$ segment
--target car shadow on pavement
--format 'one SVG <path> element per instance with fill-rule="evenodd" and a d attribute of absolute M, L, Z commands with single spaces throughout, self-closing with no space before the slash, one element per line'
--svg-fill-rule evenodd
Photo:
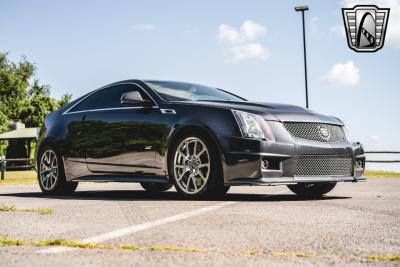
<path fill-rule="evenodd" d="M 45 195 L 40 192 L 3 193 L 0 196 L 8 196 L 26 198 L 41 198 L 54 199 L 77 200 L 90 200 L 113 201 L 224 201 L 247 202 L 276 202 L 299 201 L 303 201 L 343 199 L 349 199 L 352 197 L 342 196 L 330 196 L 332 195 L 324 196 L 319 199 L 306 199 L 299 197 L 294 194 L 284 194 L 280 193 L 276 194 L 255 194 L 233 193 L 229 193 L 224 197 L 201 199 L 189 199 L 185 198 L 176 192 L 174 191 L 170 191 L 159 193 L 151 193 L 140 190 L 112 190 L 108 191 L 100 190 L 92 190 L 88 191 L 78 191 L 70 195 L 53 195 L 51 196 Z"/>

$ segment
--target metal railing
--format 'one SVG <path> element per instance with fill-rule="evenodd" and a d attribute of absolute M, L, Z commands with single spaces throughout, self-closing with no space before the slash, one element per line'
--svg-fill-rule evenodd
<path fill-rule="evenodd" d="M 0 179 L 3 180 L 4 180 L 5 175 L 5 171 L 8 169 L 10 170 L 15 169 L 13 170 L 20 169 L 30 169 L 34 168 L 34 163 L 33 165 L 34 159 L 30 158 L 23 158 L 11 159 L 7 159 L 4 157 L 0 157 L 0 169 L 1 175 Z M 11 162 L 26 162 L 26 165 L 11 165 L 7 166 L 8 162 L 9 164 Z"/>
<path fill-rule="evenodd" d="M 363 153 L 370 154 L 400 154 L 400 151 L 388 151 L 378 150 L 376 151 L 366 151 Z M 366 162 L 373 163 L 400 163 L 400 160 L 366 160 Z"/>

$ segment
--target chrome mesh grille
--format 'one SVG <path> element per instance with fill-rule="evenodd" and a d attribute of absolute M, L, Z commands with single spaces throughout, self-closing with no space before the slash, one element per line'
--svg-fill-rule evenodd
<path fill-rule="evenodd" d="M 345 135 L 342 127 L 338 125 L 327 124 L 319 123 L 297 122 L 284 122 L 284 126 L 289 132 L 293 136 L 297 138 L 314 141 L 321 142 L 334 142 L 341 141 L 345 139 Z M 321 127 L 325 128 L 329 133 L 329 137 L 323 136 L 320 131 Z"/>
<path fill-rule="evenodd" d="M 345 157 L 313 155 L 304 155 L 299 157 L 296 167 L 295 176 L 352 176 L 352 161 L 350 157 Z"/>

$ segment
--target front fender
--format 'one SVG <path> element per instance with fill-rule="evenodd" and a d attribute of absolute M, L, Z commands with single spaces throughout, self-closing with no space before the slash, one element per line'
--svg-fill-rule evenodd
<path fill-rule="evenodd" d="M 168 174 L 168 161 L 170 154 L 170 148 L 174 140 L 182 133 L 186 131 L 194 131 L 200 132 L 208 136 L 215 145 L 221 158 L 221 162 L 225 162 L 225 157 L 222 145 L 219 140 L 218 136 L 240 136 L 240 131 L 231 110 L 227 109 L 204 107 L 197 107 L 194 110 L 193 106 L 188 107 L 184 106 L 174 107 L 177 117 L 174 125 L 171 125 L 171 129 L 166 139 L 167 143 L 162 146 L 166 148 L 163 153 L 160 153 L 162 165 L 160 166 L 165 173 Z"/>

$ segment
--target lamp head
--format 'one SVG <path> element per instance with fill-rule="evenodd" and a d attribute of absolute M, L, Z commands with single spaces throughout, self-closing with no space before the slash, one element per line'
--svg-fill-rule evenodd
<path fill-rule="evenodd" d="M 305 11 L 309 10 L 308 6 L 297 6 L 299 7 L 295 7 L 295 11 Z"/>

